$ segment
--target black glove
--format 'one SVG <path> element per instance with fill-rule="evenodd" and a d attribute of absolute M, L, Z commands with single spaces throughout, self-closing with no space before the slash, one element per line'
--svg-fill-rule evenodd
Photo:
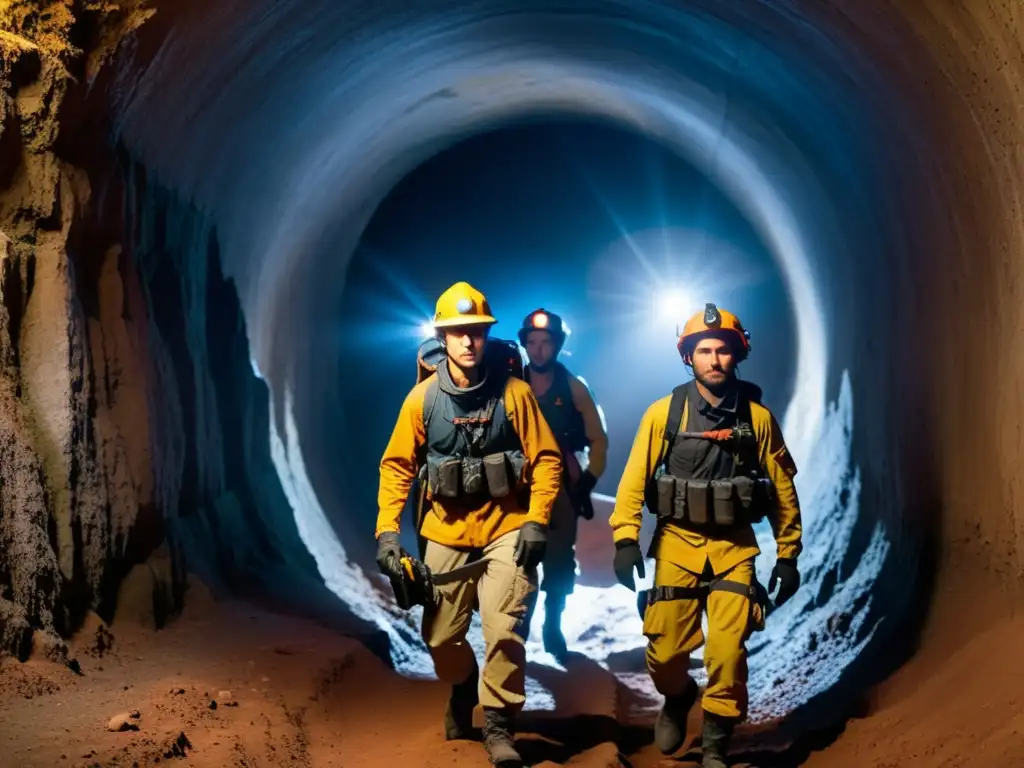
<path fill-rule="evenodd" d="M 526 570 L 533 570 L 543 561 L 546 550 L 547 534 L 546 527 L 534 521 L 525 522 L 520 530 L 516 545 L 515 558 L 516 565 Z"/>
<path fill-rule="evenodd" d="M 399 534 L 394 532 L 384 532 L 379 535 L 376 561 L 382 573 L 389 576 L 401 577 L 402 573 L 401 559 L 402 551 L 399 541 Z"/>
<path fill-rule="evenodd" d="M 777 582 L 779 586 L 779 590 L 774 602 L 776 607 L 781 606 L 791 598 L 799 588 L 801 579 L 795 559 L 782 558 L 777 560 L 770 577 L 768 587 L 769 592 L 774 591 Z"/>
<path fill-rule="evenodd" d="M 644 578 L 645 570 L 642 552 L 637 540 L 625 539 L 615 543 L 616 550 L 613 563 L 613 567 L 618 581 L 632 591 L 636 590 L 633 573 L 635 567 L 638 578 Z"/>
<path fill-rule="evenodd" d="M 594 516 L 594 511 L 591 494 L 597 482 L 597 478 L 587 470 L 582 473 L 573 490 L 573 494 L 577 515 L 586 520 L 592 520 Z"/>

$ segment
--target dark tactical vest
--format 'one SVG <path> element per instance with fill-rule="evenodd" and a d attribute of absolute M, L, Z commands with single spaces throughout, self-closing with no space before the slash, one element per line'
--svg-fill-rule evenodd
<path fill-rule="evenodd" d="M 555 436 L 560 448 L 567 452 L 582 451 L 590 445 L 586 436 L 583 416 L 574 404 L 570 382 L 570 374 L 563 364 L 556 362 L 553 368 L 553 380 L 551 386 L 544 394 L 537 397 L 541 412 Z M 527 366 L 524 377 L 528 383 L 530 379 L 530 370 Z"/>
<path fill-rule="evenodd" d="M 425 393 L 423 415 L 426 438 L 424 466 L 429 493 L 436 499 L 478 504 L 488 499 L 499 499 L 517 492 L 523 487 L 525 460 L 520 439 L 508 418 L 504 402 L 504 396 L 509 378 L 492 369 L 487 371 L 480 384 L 468 389 L 459 389 L 452 380 L 447 365 L 439 365 Z"/>
<path fill-rule="evenodd" d="M 774 507 L 774 497 L 771 484 L 759 462 L 759 451 L 756 437 L 753 433 L 749 397 L 744 386 L 735 393 L 735 411 L 711 407 L 706 417 L 697 407 L 700 397 L 693 380 L 673 390 L 664 437 L 668 444 L 665 458 L 647 487 L 646 504 L 662 523 L 670 522 L 692 530 L 725 529 L 748 525 L 761 519 Z M 687 432 L 746 427 L 749 437 L 739 442 L 720 442 L 679 435 L 684 413 Z"/>

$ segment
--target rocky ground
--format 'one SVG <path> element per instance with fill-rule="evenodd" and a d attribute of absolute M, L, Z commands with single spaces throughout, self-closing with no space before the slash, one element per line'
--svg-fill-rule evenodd
<path fill-rule="evenodd" d="M 488 763 L 478 742 L 444 742 L 440 722 L 446 691 L 438 682 L 407 680 L 394 673 L 358 641 L 304 620 L 282 616 L 244 602 L 215 603 L 200 585 L 193 583 L 188 607 L 182 617 L 158 632 L 129 619 L 108 626 L 92 615 L 70 644 L 70 666 L 47 660 L 41 647 L 29 662 L 0 661 L 0 764 L 18 768 L 151 766 L 155 765 L 377 768 L 396 766 L 484 768 Z M 985 765 L 995 767 L 1024 765 L 1024 719 L 1020 706 L 1024 667 L 1013 663 L 1013 644 L 1024 637 L 1024 621 L 1012 619 L 961 648 L 941 665 L 929 657 L 913 661 L 898 678 L 875 693 L 870 714 L 849 723 L 837 742 L 822 752 L 769 753 L 756 733 L 741 734 L 737 740 L 735 766 L 770 768 L 795 765 L 876 767 Z M 693 768 L 699 765 L 699 707 L 690 714 L 688 747 L 675 758 L 663 758 L 651 744 L 651 712 L 634 699 L 628 674 L 615 678 L 582 656 L 567 663 L 565 671 L 531 666 L 531 675 L 553 693 L 556 712 L 529 712 L 524 718 L 519 747 L 533 766 Z M 1008 659 L 1000 680 L 970 674 L 995 653 Z M 953 696 L 963 705 L 928 706 Z"/>
<path fill-rule="evenodd" d="M 146 766 L 166 763 L 205 766 L 487 766 L 480 744 L 470 742 L 444 743 L 440 720 L 446 693 L 440 683 L 402 679 L 356 641 L 304 621 L 280 616 L 243 603 L 214 604 L 208 599 L 193 599 L 182 618 L 158 632 L 127 621 L 108 627 L 93 616 L 69 646 L 76 670 L 38 657 L 23 664 L 9 658 L 0 662 L 0 752 L 5 766 Z M 612 721 L 556 723 L 545 717 L 535 721 L 522 747 L 533 763 L 604 767 L 617 764 Z"/>

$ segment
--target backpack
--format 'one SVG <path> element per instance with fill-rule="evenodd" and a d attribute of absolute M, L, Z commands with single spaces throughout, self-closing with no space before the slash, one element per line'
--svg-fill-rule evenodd
<path fill-rule="evenodd" d="M 512 377 L 523 379 L 525 368 L 521 350 L 515 342 L 501 339 L 489 338 L 484 351 L 483 365 L 487 367 L 501 379 Z M 433 337 L 422 342 L 419 347 L 417 357 L 417 384 L 422 382 L 435 372 L 446 359 L 446 350 L 440 339 Z M 427 391 L 423 405 L 424 423 L 428 422 L 436 395 L 436 387 L 432 386 Z"/>

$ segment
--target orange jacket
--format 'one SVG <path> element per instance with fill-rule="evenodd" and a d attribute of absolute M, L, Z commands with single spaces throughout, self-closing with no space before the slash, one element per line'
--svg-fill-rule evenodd
<path fill-rule="evenodd" d="M 510 378 L 504 393 L 504 404 L 508 419 L 519 437 L 527 463 L 525 473 L 531 489 L 529 509 L 524 511 L 514 496 L 484 502 L 479 508 L 471 509 L 447 499 L 432 499 L 420 532 L 427 540 L 451 547 L 484 547 L 503 535 L 518 529 L 528 520 L 548 525 L 555 499 L 559 491 L 562 471 L 560 449 L 554 436 L 542 416 L 536 399 L 529 384 L 517 378 Z M 432 375 L 415 386 L 404 401 L 391 437 L 381 461 L 376 534 L 399 531 L 401 515 L 418 470 L 417 452 L 427 442 L 423 420 L 424 395 L 432 380 Z"/>

